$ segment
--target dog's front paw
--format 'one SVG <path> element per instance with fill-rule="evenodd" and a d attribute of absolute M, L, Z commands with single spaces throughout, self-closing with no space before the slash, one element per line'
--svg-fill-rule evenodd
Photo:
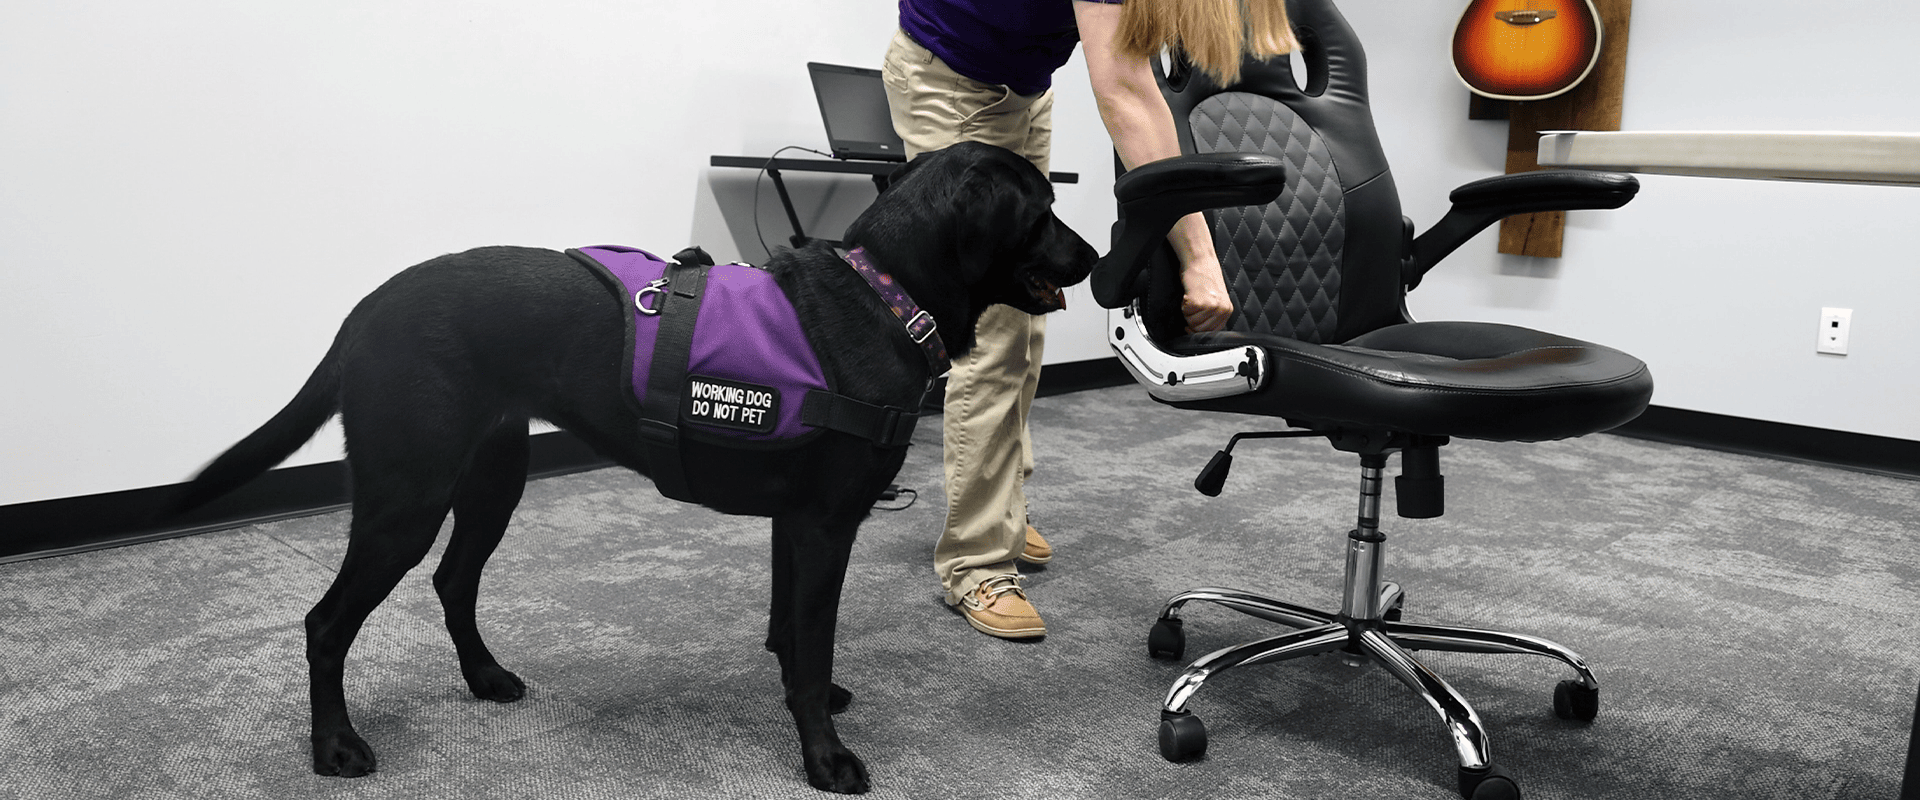
<path fill-rule="evenodd" d="M 870 789 L 865 765 L 859 757 L 843 746 L 836 746 L 817 755 L 808 754 L 804 760 L 809 783 L 816 789 L 845 794 L 863 794 Z"/>
<path fill-rule="evenodd" d="M 512 672 L 496 665 L 465 671 L 464 676 L 472 694 L 477 698 L 502 703 L 514 702 L 523 698 L 526 693 L 525 682 Z"/>
<path fill-rule="evenodd" d="M 343 777 L 361 777 L 376 771 L 376 760 L 372 747 L 350 729 L 334 734 L 314 734 L 312 739 L 313 751 L 313 769 L 316 774 Z"/>

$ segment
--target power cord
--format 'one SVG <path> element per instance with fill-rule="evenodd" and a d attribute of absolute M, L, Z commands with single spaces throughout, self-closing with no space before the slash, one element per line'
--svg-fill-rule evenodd
<path fill-rule="evenodd" d="M 917 502 L 917 490 L 901 487 L 897 485 L 891 485 L 882 492 L 877 503 L 873 506 L 873 510 L 880 511 L 900 511 L 909 508 Z M 882 503 L 897 500 L 902 494 L 909 497 L 904 504 L 895 506 L 879 505 Z"/>
<path fill-rule="evenodd" d="M 802 146 L 787 146 L 779 149 L 767 158 L 761 172 L 756 178 L 754 193 L 753 214 L 756 236 L 760 245 L 770 258 L 773 253 L 765 241 L 758 212 L 763 182 L 775 161 L 781 154 L 790 150 L 799 150 L 829 158 L 833 158 L 832 154 Z"/>

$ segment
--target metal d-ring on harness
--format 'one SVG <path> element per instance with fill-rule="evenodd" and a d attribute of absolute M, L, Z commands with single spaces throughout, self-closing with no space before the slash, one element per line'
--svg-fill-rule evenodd
<path fill-rule="evenodd" d="M 661 300 L 670 281 L 669 277 L 664 276 L 649 283 L 634 294 L 634 303 L 638 313 L 648 316 L 656 316 L 660 314 Z M 651 306 L 646 302 L 650 295 L 655 298 Z"/>

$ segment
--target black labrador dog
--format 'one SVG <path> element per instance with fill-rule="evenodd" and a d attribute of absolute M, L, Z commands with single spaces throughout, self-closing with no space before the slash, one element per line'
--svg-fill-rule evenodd
<path fill-rule="evenodd" d="M 207 466 L 183 491 L 178 508 L 195 507 L 263 473 L 290 455 L 336 412 L 342 416 L 352 477 L 350 542 L 337 578 L 305 619 L 311 692 L 313 769 L 322 775 L 359 776 L 375 770 L 375 754 L 350 724 L 343 692 L 344 659 L 366 617 L 429 551 L 449 510 L 456 517 L 449 545 L 433 577 L 464 678 L 475 697 L 506 703 L 523 697 L 526 685 L 491 655 L 475 624 L 476 593 L 483 565 L 502 538 L 527 476 L 529 419 L 550 420 L 620 465 L 652 475 L 638 416 L 620 392 L 627 305 L 586 268 L 558 251 L 494 246 L 436 258 L 398 274 L 359 303 L 346 319 L 327 355 L 285 409 Z M 795 449 L 741 455 L 690 440 L 681 460 L 688 483 L 719 480 L 737 489 L 711 508 L 772 518 L 772 595 L 767 648 L 776 654 L 809 782 L 819 789 L 854 794 L 869 788 L 865 765 L 838 738 L 831 718 L 852 696 L 831 682 L 837 605 L 856 529 L 896 475 L 907 451 L 831 430 Z M 1061 307 L 1058 288 L 1086 279 L 1098 254 L 1053 214 L 1050 182 L 1033 165 L 1005 149 L 970 143 L 923 155 L 906 166 L 848 232 L 847 247 L 859 247 L 929 314 L 952 354 L 972 349 L 976 319 L 992 303 L 1041 314 Z M 818 244 L 776 254 L 765 266 L 790 301 L 824 369 L 836 378 L 837 392 L 874 405 L 916 409 L 931 377 L 929 363 L 885 302 L 833 250 Z"/>

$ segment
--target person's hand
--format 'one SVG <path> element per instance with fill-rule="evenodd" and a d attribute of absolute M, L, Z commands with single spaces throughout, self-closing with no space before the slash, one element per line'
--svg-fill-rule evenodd
<path fill-rule="evenodd" d="M 1226 289 L 1218 261 L 1212 258 L 1204 258 L 1188 264 L 1182 272 L 1183 293 L 1182 310 L 1188 334 L 1224 329 L 1233 310 L 1233 306 Z"/>

